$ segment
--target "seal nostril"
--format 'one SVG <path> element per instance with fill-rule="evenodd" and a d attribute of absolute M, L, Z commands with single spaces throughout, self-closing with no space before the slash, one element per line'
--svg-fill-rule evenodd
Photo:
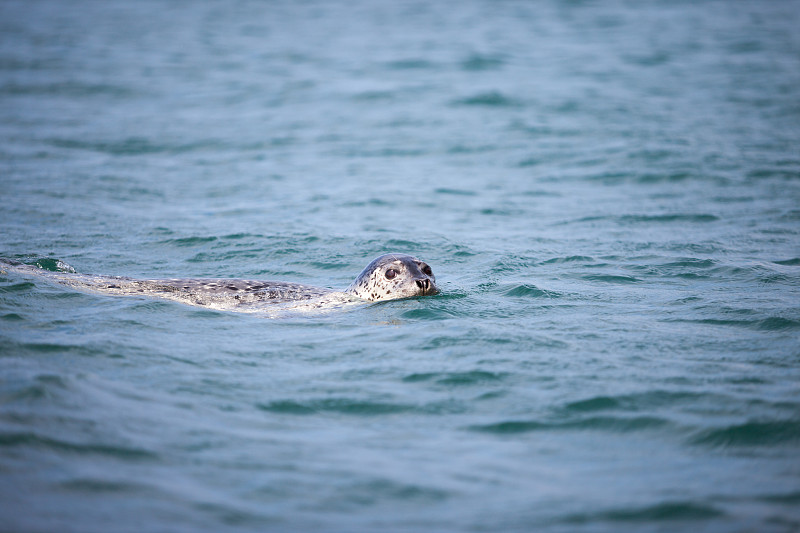
<path fill-rule="evenodd" d="M 427 292 L 430 286 L 430 281 L 427 279 L 417 279 L 415 281 L 419 288 L 423 290 L 423 294 L 426 290 Z"/>

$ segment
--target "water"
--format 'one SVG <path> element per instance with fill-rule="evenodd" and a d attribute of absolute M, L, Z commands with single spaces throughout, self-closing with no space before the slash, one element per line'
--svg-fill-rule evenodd
<path fill-rule="evenodd" d="M 276 320 L 191 307 L 172 302 L 85 294 L 35 278 L 0 275 L 0 522 L 4 531 L 587 531 L 796 531 L 800 529 L 800 50 L 799 2 L 264 2 L 7 2 L 0 4 L 0 256 L 54 268 L 60 260 L 85 273 L 142 277 L 229 277 L 275 279 L 343 289 L 371 258 L 387 250 L 415 254 L 433 265 L 441 295 Z"/>

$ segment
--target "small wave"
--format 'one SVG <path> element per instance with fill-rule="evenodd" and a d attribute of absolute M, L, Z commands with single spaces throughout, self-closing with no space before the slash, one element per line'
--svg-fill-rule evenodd
<path fill-rule="evenodd" d="M 422 243 L 408 240 L 404 239 L 398 239 L 394 238 L 383 242 L 383 243 L 387 249 L 398 249 L 407 248 L 412 250 L 419 249 Z"/>
<path fill-rule="evenodd" d="M 474 54 L 462 61 L 461 66 L 462 70 L 469 71 L 482 71 L 498 69 L 504 65 L 504 61 L 498 57 L 485 55 Z"/>
<path fill-rule="evenodd" d="M 414 373 L 404 377 L 402 380 L 405 382 L 410 382 L 412 383 L 429 381 L 434 379 L 442 374 L 436 373 Z"/>
<path fill-rule="evenodd" d="M 36 287 L 35 283 L 29 282 L 22 282 L 20 283 L 16 283 L 0 287 L 0 293 L 6 293 L 27 292 Z"/>
<path fill-rule="evenodd" d="M 359 147 L 353 147 L 344 151 L 344 155 L 353 158 L 393 158 L 416 157 L 423 156 L 429 154 L 428 150 L 421 148 L 408 148 L 388 147 L 379 148 Z"/>
<path fill-rule="evenodd" d="M 502 274 L 508 272 L 519 272 L 532 266 L 535 263 L 531 260 L 522 256 L 511 256 L 507 257 L 504 257 L 497 260 L 490 270 L 491 274 Z"/>
<path fill-rule="evenodd" d="M 787 180 L 794 180 L 800 178 L 800 171 L 791 169 L 767 168 L 761 168 L 763 169 L 758 169 L 748 172 L 747 177 L 756 179 L 771 178 L 775 178 Z"/>
<path fill-rule="evenodd" d="M 624 402 L 620 399 L 606 396 L 601 396 L 584 400 L 569 403 L 565 406 L 565 410 L 569 411 L 586 412 L 596 411 L 600 410 L 617 409 L 623 406 Z"/>
<path fill-rule="evenodd" d="M 447 153 L 455 155 L 476 154 L 490 152 L 498 149 L 498 147 L 494 145 L 473 145 L 473 146 L 461 144 L 457 144 L 452 146 L 447 149 Z"/>
<path fill-rule="evenodd" d="M 508 374 L 490 372 L 478 370 L 467 372 L 441 373 L 416 373 L 405 376 L 402 380 L 409 383 L 432 381 L 440 385 L 447 385 L 466 386 L 484 383 L 502 381 Z"/>
<path fill-rule="evenodd" d="M 344 500 L 350 500 L 360 506 L 381 501 L 394 500 L 406 502 L 418 502 L 422 504 L 446 500 L 451 495 L 447 491 L 433 487 L 417 484 L 401 483 L 386 479 L 375 479 L 377 480 L 361 483 L 355 483 L 340 487 L 341 495 Z"/>
<path fill-rule="evenodd" d="M 763 319 L 737 319 L 715 318 L 689 319 L 667 319 L 666 322 L 678 322 L 717 326 L 726 326 L 774 332 L 783 331 L 792 331 L 800 329 L 800 320 L 795 320 L 782 317 L 770 317 Z"/>
<path fill-rule="evenodd" d="M 635 411 L 690 402 L 695 403 L 702 398 L 709 395 L 693 393 L 656 390 L 639 393 L 615 396 L 598 396 L 568 403 L 562 408 L 565 413 L 575 412 L 580 413 L 608 410 L 618 410 Z"/>
<path fill-rule="evenodd" d="M 478 210 L 481 215 L 493 216 L 510 217 L 522 216 L 524 213 L 523 209 L 512 208 L 486 208 Z"/>
<path fill-rule="evenodd" d="M 763 496 L 758 499 L 766 502 L 796 505 L 800 504 L 800 492 L 789 492 L 791 493 L 777 494 L 772 494 Z"/>
<path fill-rule="evenodd" d="M 712 267 L 716 265 L 717 261 L 710 259 L 687 258 L 683 258 L 676 261 L 673 261 L 660 265 L 660 267 L 667 268 L 682 268 L 684 267 L 699 268 L 703 269 Z"/>
<path fill-rule="evenodd" d="M 497 423 L 480 425 L 473 425 L 468 428 L 473 431 L 497 434 L 505 435 L 506 434 L 513 434 L 552 429 L 555 427 L 554 425 L 535 421 L 505 421 Z"/>
<path fill-rule="evenodd" d="M 437 194 L 442 194 L 460 196 L 475 196 L 478 194 L 474 191 L 461 189 L 445 188 L 438 188 L 433 191 Z"/>
<path fill-rule="evenodd" d="M 525 168 L 529 167 L 536 166 L 542 163 L 542 159 L 534 157 L 530 157 L 519 161 L 516 165 L 520 168 Z"/>
<path fill-rule="evenodd" d="M 186 237 L 162 240 L 158 244 L 174 245 L 180 247 L 190 247 L 215 241 L 219 238 L 215 236 L 195 236 L 191 237 Z"/>
<path fill-rule="evenodd" d="M 796 330 L 800 329 L 800 320 L 796 320 L 780 317 L 769 317 L 769 318 L 762 320 L 757 323 L 757 329 L 767 331 L 781 331 Z"/>
<path fill-rule="evenodd" d="M 19 347 L 36 352 L 42 353 L 46 353 L 69 352 L 79 350 L 80 346 L 66 344 L 39 342 L 33 342 L 29 343 L 22 343 L 18 344 Z"/>
<path fill-rule="evenodd" d="M 9 403 L 18 401 L 37 400 L 50 397 L 56 394 L 58 390 L 62 390 L 66 388 L 66 384 L 60 376 L 50 375 L 41 375 L 36 377 L 35 383 L 30 384 L 9 390 L 3 390 L 2 402 Z"/>
<path fill-rule="evenodd" d="M 710 278 L 714 272 L 713 268 L 718 266 L 718 262 L 714 260 L 686 257 L 660 264 L 654 265 L 654 271 L 663 276 L 689 280 L 706 279 Z"/>
<path fill-rule="evenodd" d="M 620 284 L 624 284 L 641 283 L 640 279 L 630 276 L 604 274 L 600 274 L 598 275 L 586 275 L 581 277 L 582 280 L 598 282 Z"/>
<path fill-rule="evenodd" d="M 785 260 L 778 261 L 774 261 L 773 263 L 784 266 L 800 266 L 800 258 L 794 258 Z"/>
<path fill-rule="evenodd" d="M 307 404 L 289 400 L 283 400 L 279 401 L 274 401 L 267 404 L 258 404 L 257 407 L 262 410 L 267 411 L 284 414 L 299 415 L 307 415 L 319 412 L 315 408 Z"/>
<path fill-rule="evenodd" d="M 422 308 L 413 309 L 406 311 L 401 314 L 401 318 L 410 320 L 429 321 L 450 319 L 454 317 L 459 316 L 457 312 L 450 309 L 431 307 L 420 307 Z M 381 305 L 390 304 L 393 302 L 379 302 L 373 305 Z M 425 297 L 414 297 L 417 298 L 440 298 L 440 296 L 427 296 Z"/>
<path fill-rule="evenodd" d="M 371 416 L 401 413 L 415 410 L 416 406 L 384 402 L 357 400 L 345 398 L 335 398 L 331 399 L 321 399 L 299 402 L 292 400 L 279 400 L 264 404 L 257 404 L 258 409 L 277 413 L 297 415 L 306 415 L 327 412 L 359 416 Z"/>
<path fill-rule="evenodd" d="M 96 97 L 107 96 L 119 98 L 132 96 L 136 93 L 128 89 L 120 86 L 105 84 L 98 84 L 74 82 L 62 82 L 60 83 L 30 84 L 24 84 L 8 83 L 0 86 L 0 94 L 14 96 L 18 95 L 29 96 L 33 95 L 60 96 L 73 98 L 78 97 Z"/>
<path fill-rule="evenodd" d="M 354 95 L 352 99 L 356 101 L 368 102 L 372 102 L 384 100 L 390 100 L 394 97 L 394 93 L 390 91 L 372 90 L 374 91 L 366 91 L 360 92 Z"/>
<path fill-rule="evenodd" d="M 589 256 L 574 255 L 576 256 L 569 256 L 552 258 L 541 262 L 542 265 L 557 264 L 578 262 L 583 263 L 592 263 L 596 260 Z"/>
<path fill-rule="evenodd" d="M 138 137 L 132 137 L 116 141 L 88 141 L 69 139 L 50 139 L 50 144 L 58 148 L 93 151 L 118 156 L 132 156 L 164 153 L 173 154 L 179 154 L 212 148 L 218 148 L 222 146 L 220 142 L 212 140 L 207 140 L 184 144 L 153 143 L 149 140 Z"/>
<path fill-rule="evenodd" d="M 561 295 L 557 293 L 537 288 L 533 285 L 525 284 L 521 284 L 503 293 L 503 296 L 536 298 L 540 297 L 549 298 L 557 298 Z"/>
<path fill-rule="evenodd" d="M 600 182 L 606 184 L 617 184 L 624 183 L 636 177 L 636 172 L 629 171 L 603 170 L 605 171 L 589 172 L 581 179 L 591 182 Z M 577 163 L 581 166 L 588 167 L 606 168 L 608 161 L 602 158 L 595 158 L 593 159 L 586 159 Z M 603 217 L 606 218 L 616 218 L 614 217 Z"/>
<path fill-rule="evenodd" d="M 679 502 L 666 502 L 646 507 L 625 509 L 621 508 L 604 511 L 596 513 L 576 514 L 565 516 L 564 521 L 570 523 L 586 523 L 598 521 L 630 522 L 674 521 L 703 520 L 717 518 L 725 514 L 721 511 L 714 507 L 695 503 L 677 501 Z"/>
<path fill-rule="evenodd" d="M 260 239 L 264 238 L 264 235 L 245 232 L 240 232 L 238 233 L 223 235 L 220 239 L 227 240 L 239 240 L 247 238 L 251 238 Z M 311 242 L 317 240 L 316 238 L 312 238 Z"/>
<path fill-rule="evenodd" d="M 16 447 L 20 446 L 44 448 L 56 451 L 116 457 L 133 460 L 155 459 L 158 455 L 147 450 L 117 445 L 89 443 L 76 443 L 44 436 L 29 432 L 2 432 L 0 436 L 0 447 Z"/>
<path fill-rule="evenodd" d="M 663 183 L 661 182 L 671 183 L 680 182 L 692 178 L 694 174 L 684 171 L 680 171 L 678 172 L 665 173 L 663 174 L 647 173 L 639 175 L 637 179 L 638 183 L 646 184 Z"/>
<path fill-rule="evenodd" d="M 334 270 L 334 271 L 347 269 L 349 263 L 345 261 L 338 262 L 336 261 L 309 261 L 305 263 L 317 269 L 324 270 Z"/>
<path fill-rule="evenodd" d="M 506 96 L 499 92 L 494 91 L 476 94 L 462 99 L 455 100 L 452 104 L 463 106 L 476 106 L 499 107 L 518 107 L 522 104 L 516 100 Z"/>
<path fill-rule="evenodd" d="M 406 70 L 429 69 L 436 68 L 436 65 L 428 60 L 415 58 L 414 58 L 392 61 L 386 64 L 387 68 L 394 70 Z"/>
<path fill-rule="evenodd" d="M 364 199 L 352 200 L 344 203 L 344 207 L 362 207 L 371 206 L 382 207 L 386 207 L 394 205 L 394 202 L 391 200 L 386 200 L 382 198 L 362 198 Z"/>
<path fill-rule="evenodd" d="M 720 219 L 716 215 L 702 214 L 680 214 L 658 215 L 623 215 L 618 218 L 619 222 L 626 224 L 653 223 L 668 223 L 677 222 L 704 223 L 713 222 Z"/>
<path fill-rule="evenodd" d="M 85 478 L 80 478 L 62 482 L 58 485 L 63 489 L 71 491 L 94 494 L 123 493 L 130 493 L 146 491 L 151 491 L 152 489 L 141 484 L 135 483 L 98 479 Z"/>
<path fill-rule="evenodd" d="M 692 438 L 689 443 L 696 445 L 715 447 L 735 447 L 770 446 L 788 443 L 800 443 L 800 421 L 794 420 L 785 421 L 774 421 L 760 422 L 754 421 L 712 430 L 703 431 Z"/>
<path fill-rule="evenodd" d="M 648 429 L 659 428 L 670 425 L 669 421 L 663 418 L 647 416 L 633 417 L 615 417 L 609 416 L 601 417 L 587 417 L 585 419 L 561 422 L 520 421 L 514 420 L 490 424 L 469 426 L 469 430 L 503 435 L 548 430 L 601 430 L 613 432 L 624 433 Z"/>
<path fill-rule="evenodd" d="M 560 193 L 541 189 L 533 189 L 520 192 L 520 195 L 529 197 L 540 198 L 560 198 L 564 196 Z"/>
<path fill-rule="evenodd" d="M 640 149 L 628 153 L 627 157 L 630 159 L 641 159 L 649 163 L 660 161 L 674 157 L 679 154 L 676 151 L 668 149 Z"/>

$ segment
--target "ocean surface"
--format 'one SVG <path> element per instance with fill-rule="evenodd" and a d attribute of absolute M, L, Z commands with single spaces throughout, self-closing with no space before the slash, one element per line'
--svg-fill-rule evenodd
<path fill-rule="evenodd" d="M 800 2 L 796 1 L 278 1 L 110 1 L 4 0 L 0 5 L 0 256 L 53 270 L 147 278 L 222 277 L 282 280 L 343 290 L 372 258 L 386 251 L 414 254 L 432 265 L 440 295 L 272 319 L 145 298 L 97 295 L 10 272 L 0 274 L 0 532 L 800 532 Z"/>

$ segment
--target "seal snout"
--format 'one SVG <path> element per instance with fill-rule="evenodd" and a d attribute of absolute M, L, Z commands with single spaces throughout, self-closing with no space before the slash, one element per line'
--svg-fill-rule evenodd
<path fill-rule="evenodd" d="M 430 282 L 432 281 L 428 278 L 415 279 L 416 284 L 420 289 L 422 295 L 430 294 L 436 291 L 435 286 Z"/>

